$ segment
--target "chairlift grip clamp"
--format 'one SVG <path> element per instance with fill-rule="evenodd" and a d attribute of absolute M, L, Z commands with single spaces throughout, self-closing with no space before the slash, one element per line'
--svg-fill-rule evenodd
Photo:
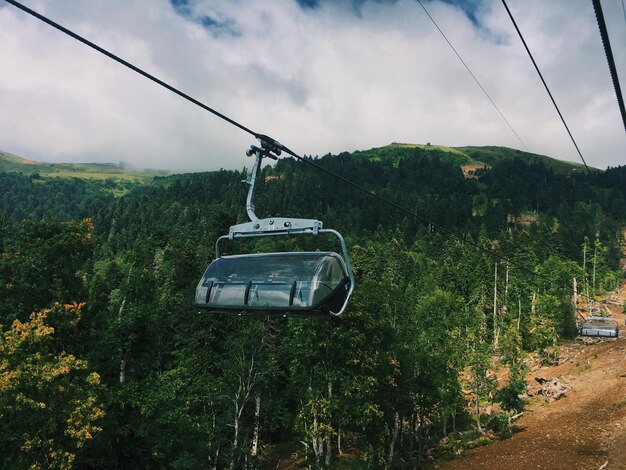
<path fill-rule="evenodd" d="M 254 145 L 250 145 L 250 146 L 246 151 L 246 155 L 250 157 L 258 154 L 262 158 L 266 157 L 274 160 L 278 160 L 278 156 L 271 153 L 269 153 L 274 151 L 274 149 L 268 149 L 260 148 Z M 279 153 L 280 153 L 280 150 L 276 149 Z"/>
<path fill-rule="evenodd" d="M 262 148 L 267 151 L 274 153 L 276 156 L 280 156 L 282 152 L 285 148 L 281 143 L 269 136 L 262 134 L 255 134 L 255 136 L 260 143 Z"/>

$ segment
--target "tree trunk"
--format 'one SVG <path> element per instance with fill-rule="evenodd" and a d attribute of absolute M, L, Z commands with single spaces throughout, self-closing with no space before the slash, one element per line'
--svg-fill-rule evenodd
<path fill-rule="evenodd" d="M 325 460 L 325 464 L 326 468 L 330 468 L 331 454 L 331 439 L 329 438 L 330 439 L 326 439 L 325 443 L 326 447 Z"/>
<path fill-rule="evenodd" d="M 318 434 L 319 430 L 317 418 L 317 414 L 318 413 L 314 412 L 313 427 L 312 431 L 313 431 L 312 447 L 314 455 L 315 461 L 315 468 L 319 468 L 319 463 L 322 452 L 323 452 L 322 441 Z"/>
<path fill-rule="evenodd" d="M 394 417 L 394 428 L 392 440 L 391 439 L 388 455 L 387 461 L 385 469 L 388 470 L 393 467 L 392 466 L 394 454 L 394 449 L 397 439 L 400 428 L 400 421 L 399 414 L 396 410 Z"/>
<path fill-rule="evenodd" d="M 505 292 L 504 299 L 506 305 L 508 297 L 509 275 L 509 268 L 508 263 L 506 267 L 505 278 Z"/>
<path fill-rule="evenodd" d="M 256 385 L 258 376 L 258 372 L 256 366 L 256 355 L 258 349 L 251 351 L 248 359 L 243 349 L 237 359 L 238 364 L 241 368 L 242 373 L 237 374 L 238 382 L 238 386 L 232 401 L 235 407 L 235 413 L 233 425 L 234 429 L 234 433 L 232 450 L 230 468 L 233 469 L 238 465 L 239 451 L 238 453 L 241 417 L 252 392 Z"/>
<path fill-rule="evenodd" d="M 425 417 L 422 412 L 423 408 L 424 407 L 420 406 L 419 422 L 418 429 L 418 453 L 419 459 L 421 462 L 424 452 L 424 441 L 422 433 L 423 433 L 423 429 L 425 420 Z"/>
<path fill-rule="evenodd" d="M 498 264 L 496 261 L 495 265 L 494 276 L 494 283 L 493 306 L 493 343 L 495 349 L 498 345 L 498 337 L 497 314 L 497 286 L 498 268 Z"/>
<path fill-rule="evenodd" d="M 253 440 L 252 444 L 251 455 L 255 458 L 257 457 L 258 453 L 260 418 L 261 396 L 257 395 L 255 399 L 255 404 L 254 425 Z"/>
<path fill-rule="evenodd" d="M 330 434 L 326 440 L 326 449 L 325 462 L 326 468 L 330 468 L 331 452 L 331 443 Z M 328 384 L 328 397 L 329 403 L 332 399 L 332 383 L 329 379 Z M 332 416 L 330 418 L 332 421 Z"/>
<path fill-rule="evenodd" d="M 505 283 L 504 302 L 502 306 L 501 307 L 501 317 L 503 318 L 502 323 L 504 324 L 506 316 L 507 316 L 508 312 L 508 300 L 509 278 L 509 268 L 508 263 L 506 267 L 505 278 Z"/>
<path fill-rule="evenodd" d="M 480 418 L 480 401 L 479 394 L 478 390 L 475 391 L 476 395 L 475 406 L 476 419 L 477 427 L 478 431 L 482 434 L 484 434 L 484 432 L 481 425 Z"/>
<path fill-rule="evenodd" d="M 127 362 L 126 357 L 126 353 L 124 349 L 122 348 L 121 347 L 119 351 L 121 356 L 120 364 L 119 381 L 120 385 L 124 385 L 126 378 L 126 366 Z"/>
<path fill-rule="evenodd" d="M 583 244 L 583 279 L 584 287 L 583 285 L 585 296 L 586 294 L 587 299 L 589 299 L 588 277 L 587 275 L 586 266 L 586 250 L 587 246 L 585 241 Z"/>
<path fill-rule="evenodd" d="M 414 447 L 416 439 L 415 436 L 415 425 L 414 421 L 415 413 L 411 413 L 409 419 L 410 438 L 409 445 L 409 454 L 413 459 L 414 455 Z"/>
<path fill-rule="evenodd" d="M 235 403 L 235 407 L 234 428 L 234 434 L 232 448 L 232 454 L 230 466 L 231 470 L 235 468 L 237 451 L 238 444 L 239 430 L 239 420 L 241 413 L 241 409 L 236 401 Z"/>
<path fill-rule="evenodd" d="M 594 243 L 593 266 L 592 279 L 592 296 L 595 296 L 595 292 L 596 284 L 595 279 L 596 281 L 596 264 L 597 244 L 598 242 L 597 237 Z"/>
<path fill-rule="evenodd" d="M 218 442 L 213 463 L 213 469 L 215 470 L 217 469 L 219 453 L 219 440 Z M 215 411 L 213 411 L 212 418 L 213 416 L 212 423 L 213 431 L 213 435 L 215 435 L 216 423 L 216 418 Z M 208 454 L 207 459 L 210 464 L 211 461 L 211 456 L 212 455 Z M 209 447 L 210 449 L 210 445 L 209 443 Z"/>
<path fill-rule="evenodd" d="M 337 434 L 337 448 L 339 457 L 341 457 L 342 452 L 341 447 L 341 429 L 339 426 Z"/>
<path fill-rule="evenodd" d="M 126 350 L 122 344 L 119 349 L 120 358 L 119 373 L 119 381 L 120 385 L 124 385 L 126 378 L 126 362 L 127 364 L 126 355 Z M 118 326 L 121 322 L 127 298 L 125 294 L 119 309 L 117 318 Z"/>
<path fill-rule="evenodd" d="M 119 374 L 119 381 L 120 385 L 124 385 L 126 378 L 127 356 L 126 349 L 122 343 L 119 348 L 120 359 Z M 119 308 L 117 318 L 118 325 L 120 325 L 122 320 L 125 307 L 127 300 L 127 295 L 128 285 L 129 285 L 133 267 L 131 264 L 129 271 L 127 279 L 127 283 L 123 299 Z"/>

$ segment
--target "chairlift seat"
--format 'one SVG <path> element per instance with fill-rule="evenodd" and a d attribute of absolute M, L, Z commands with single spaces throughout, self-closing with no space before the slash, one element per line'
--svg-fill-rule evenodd
<path fill-rule="evenodd" d="M 214 260 L 207 268 L 197 287 L 194 306 L 215 312 L 237 313 L 244 315 L 325 315 L 340 310 L 349 293 L 350 281 L 345 263 L 341 256 L 333 252 L 283 252 L 279 253 L 245 254 L 230 256 L 222 256 Z"/>
<path fill-rule="evenodd" d="M 580 327 L 580 336 L 603 337 L 618 337 L 619 331 L 618 325 L 616 321 L 606 317 L 587 317 Z"/>

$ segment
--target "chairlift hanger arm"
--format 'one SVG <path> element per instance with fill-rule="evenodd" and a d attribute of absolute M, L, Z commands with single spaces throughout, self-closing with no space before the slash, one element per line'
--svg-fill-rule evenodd
<path fill-rule="evenodd" d="M 266 157 L 276 160 L 281 153 L 281 150 L 275 146 L 282 144 L 264 135 L 263 138 L 259 138 L 262 149 L 252 144 L 246 152 L 246 155 L 255 157 L 253 168 L 245 181 L 249 186 L 246 203 L 246 210 L 251 222 L 238 224 L 231 227 L 229 233 L 229 237 L 232 241 L 235 237 L 246 236 L 260 236 L 270 233 L 283 234 L 303 232 L 317 234 L 323 225 L 319 220 L 311 219 L 271 218 L 259 219 L 255 212 L 254 198 L 256 191 L 256 184 L 261 172 L 262 159 Z"/>

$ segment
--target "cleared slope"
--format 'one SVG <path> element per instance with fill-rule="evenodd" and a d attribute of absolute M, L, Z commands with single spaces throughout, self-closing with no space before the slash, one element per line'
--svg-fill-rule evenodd
<path fill-rule="evenodd" d="M 573 170 L 584 170 L 584 166 L 581 164 L 559 160 L 548 156 L 531 153 L 505 147 L 486 146 L 482 147 L 460 147 L 456 149 L 462 152 L 474 160 L 479 161 L 488 165 L 492 165 L 497 161 L 518 158 L 530 163 L 541 162 L 547 167 L 552 168 L 555 172 L 564 173 Z"/>
<path fill-rule="evenodd" d="M 509 439 L 470 451 L 466 457 L 458 460 L 437 463 L 431 466 L 437 469 L 515 469 L 524 470 L 532 468 L 559 469 L 626 469 L 626 344 L 623 306 L 626 299 L 626 280 L 612 297 L 613 301 L 609 306 L 613 317 L 620 325 L 620 338 L 603 340 L 586 346 L 579 340 L 560 346 L 560 365 L 536 370 L 527 375 L 528 384 L 533 384 L 536 376 L 561 378 L 571 385 L 572 389 L 568 396 L 549 404 L 537 399 L 529 405 L 518 425 L 518 431 Z"/>

